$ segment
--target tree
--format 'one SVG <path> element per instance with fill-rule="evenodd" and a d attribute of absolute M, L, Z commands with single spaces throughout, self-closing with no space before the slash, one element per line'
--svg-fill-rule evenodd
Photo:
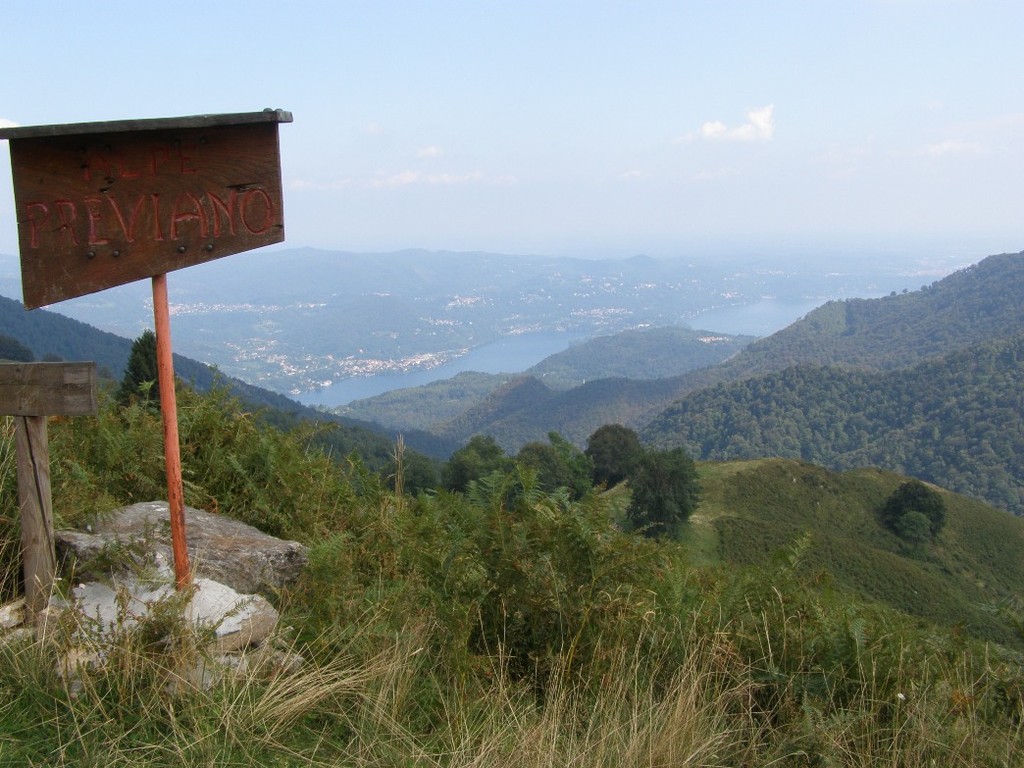
<path fill-rule="evenodd" d="M 572 499 L 581 499 L 592 487 L 592 464 L 590 459 L 579 449 L 556 432 L 548 433 L 549 443 L 533 442 L 526 444 L 518 453 L 516 459 L 521 465 L 533 468 L 537 473 L 538 482 L 542 490 L 549 493 L 559 488 L 567 488 Z"/>
<path fill-rule="evenodd" d="M 503 471 L 511 468 L 513 462 L 491 436 L 477 435 L 470 439 L 468 444 L 454 452 L 442 469 L 442 483 L 445 488 L 454 491 L 465 491 L 470 482 L 481 478 L 495 471 Z"/>
<path fill-rule="evenodd" d="M 159 406 L 160 402 L 158 379 L 156 337 L 153 331 L 147 330 L 133 342 L 129 357 L 117 395 L 118 402 L 126 404 L 133 398 Z"/>
<path fill-rule="evenodd" d="M 695 464 L 685 450 L 679 448 L 668 451 L 649 451 L 642 453 L 628 479 L 632 497 L 626 515 L 635 526 L 642 529 L 645 535 L 652 537 L 672 534 L 678 524 L 687 520 L 696 507 L 699 497 L 699 487 Z"/>
<path fill-rule="evenodd" d="M 24 345 L 15 338 L 5 335 L 0 334 L 0 359 L 18 362 L 32 362 L 36 359 L 31 349 Z"/>
<path fill-rule="evenodd" d="M 405 451 L 403 465 L 403 485 L 404 493 L 412 495 L 436 488 L 438 484 L 438 473 L 435 461 L 423 454 L 413 451 Z"/>
<path fill-rule="evenodd" d="M 902 484 L 890 495 L 880 513 L 881 522 L 900 537 L 915 543 L 921 543 L 929 538 L 934 539 L 941 531 L 945 524 L 946 514 L 945 502 L 941 494 L 917 480 L 911 480 Z"/>
<path fill-rule="evenodd" d="M 607 487 L 611 487 L 625 480 L 632 470 L 643 452 L 637 433 L 633 430 L 619 424 L 608 424 L 598 428 L 588 439 L 585 453 L 593 463 L 592 477 L 594 484 L 603 484 Z"/>

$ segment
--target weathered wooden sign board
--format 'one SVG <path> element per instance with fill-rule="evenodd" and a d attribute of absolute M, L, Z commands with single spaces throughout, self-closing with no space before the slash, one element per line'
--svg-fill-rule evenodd
<path fill-rule="evenodd" d="M 26 308 L 35 308 L 284 240 L 283 201 L 277 124 L 291 121 L 291 114 L 277 109 L 251 113 L 0 129 L 0 139 L 9 139 L 22 269 L 23 295 Z"/>
<path fill-rule="evenodd" d="M 82 416 L 95 414 L 97 410 L 96 363 L 83 363 L 56 363 L 0 364 L 0 414 L 14 416 L 16 432 L 16 458 L 21 528 L 21 541 L 27 609 L 34 615 L 44 608 L 50 595 L 56 570 L 46 417 L 50 415 Z"/>
<path fill-rule="evenodd" d="M 93 415 L 97 414 L 96 365 L 91 362 L 78 363 L 18 363 L 0 364 L 0 415 L 29 416 L 60 415 L 70 416 Z"/>
<path fill-rule="evenodd" d="M 261 112 L 0 129 L 0 138 L 9 140 L 21 258 L 24 305 L 32 309 L 148 277 L 152 278 L 154 313 L 172 541 L 177 586 L 182 589 L 191 583 L 184 525 L 184 499 L 177 423 L 166 273 L 284 240 L 278 123 L 293 121 L 290 112 L 268 109 Z"/>

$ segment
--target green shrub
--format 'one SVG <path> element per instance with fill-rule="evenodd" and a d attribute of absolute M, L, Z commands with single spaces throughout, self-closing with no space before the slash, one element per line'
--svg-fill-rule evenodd
<path fill-rule="evenodd" d="M 937 537 L 945 525 L 946 517 L 946 506 L 941 494 L 929 488 L 919 481 L 911 480 L 900 485 L 887 500 L 880 512 L 881 522 L 902 538 L 914 543 L 920 543 Z"/>

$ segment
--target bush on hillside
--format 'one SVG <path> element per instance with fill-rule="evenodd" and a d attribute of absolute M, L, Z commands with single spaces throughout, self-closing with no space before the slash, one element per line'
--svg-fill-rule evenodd
<path fill-rule="evenodd" d="M 467 444 L 453 453 L 446 464 L 442 467 L 441 478 L 444 488 L 458 492 L 465 491 L 471 482 L 484 477 L 495 471 L 507 471 L 512 467 L 512 461 L 492 436 L 478 435 L 471 438 Z"/>
<path fill-rule="evenodd" d="M 607 424 L 598 428 L 588 439 L 585 453 L 593 463 L 593 480 L 595 484 L 603 484 L 609 488 L 625 480 L 633 470 L 643 451 L 638 435 L 635 431 L 620 424 Z"/>
<path fill-rule="evenodd" d="M 592 462 L 587 455 L 556 432 L 548 432 L 549 443 L 537 441 L 528 443 L 522 447 L 516 457 L 517 464 L 535 469 L 540 487 L 549 493 L 563 487 L 568 490 L 573 499 L 579 499 L 592 489 Z"/>
<path fill-rule="evenodd" d="M 647 536 L 654 537 L 672 534 L 680 523 L 685 522 L 696 508 L 699 497 L 699 486 L 695 464 L 685 450 L 678 448 L 668 451 L 647 451 L 642 454 L 628 478 L 631 495 L 627 515 L 631 522 Z"/>
<path fill-rule="evenodd" d="M 922 543 L 937 537 L 945 524 L 946 514 L 945 502 L 938 492 L 929 488 L 919 481 L 911 480 L 899 486 L 887 500 L 880 513 L 881 522 L 900 537 L 912 543 Z"/>

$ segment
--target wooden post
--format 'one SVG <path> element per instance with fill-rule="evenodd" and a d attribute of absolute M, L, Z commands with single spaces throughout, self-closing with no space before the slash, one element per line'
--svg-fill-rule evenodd
<path fill-rule="evenodd" d="M 46 416 L 16 416 L 16 457 L 21 529 L 21 546 L 25 589 L 26 609 L 34 616 L 46 606 L 53 586 L 56 569 Z"/>
<path fill-rule="evenodd" d="M 182 589 L 190 585 L 191 577 L 185 527 L 182 470 L 181 466 L 172 347 L 170 333 L 169 307 L 166 274 L 152 276 L 152 283 L 157 355 L 157 366 L 163 426 L 165 463 L 176 588 Z"/>
<path fill-rule="evenodd" d="M 42 610 L 48 602 L 56 572 L 46 415 L 94 415 L 97 411 L 95 363 L 0 364 L 0 413 L 14 416 L 16 425 L 16 456 L 23 564 L 27 610 L 33 615 Z"/>

